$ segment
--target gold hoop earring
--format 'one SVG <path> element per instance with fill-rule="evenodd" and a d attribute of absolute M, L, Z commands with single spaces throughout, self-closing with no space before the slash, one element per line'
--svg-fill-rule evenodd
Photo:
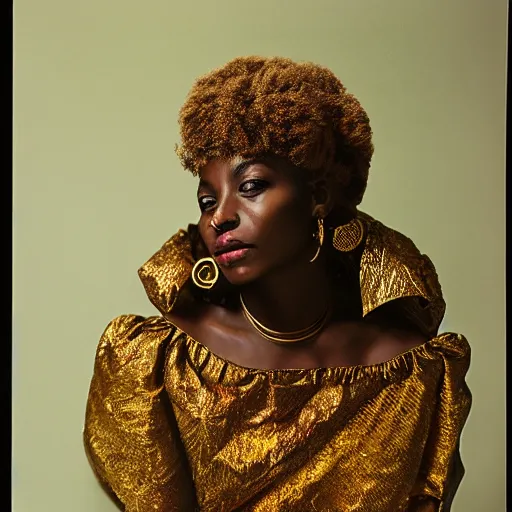
<path fill-rule="evenodd" d="M 219 270 L 213 258 L 207 257 L 197 261 L 192 270 L 191 276 L 194 283 L 197 287 L 204 289 L 211 289 L 217 281 L 219 276 Z"/>
<path fill-rule="evenodd" d="M 334 231 L 332 245 L 333 243 L 334 248 L 341 252 L 349 252 L 355 249 L 362 241 L 364 234 L 364 227 L 362 222 L 358 219 L 354 218 L 349 223 L 336 227 Z"/>
<path fill-rule="evenodd" d="M 310 263 L 314 262 L 316 260 L 320 253 L 324 238 L 324 233 L 323 218 L 319 217 L 317 218 L 318 226 L 318 230 L 316 234 L 315 233 L 315 238 L 318 242 L 318 247 L 316 252 L 312 259 L 311 258 Z"/>

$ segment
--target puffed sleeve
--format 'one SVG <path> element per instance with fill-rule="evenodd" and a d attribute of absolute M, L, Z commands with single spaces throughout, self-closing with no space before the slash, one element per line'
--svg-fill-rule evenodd
<path fill-rule="evenodd" d="M 99 481 L 120 507 L 126 511 L 192 512 L 197 509 L 194 487 L 170 403 L 163 384 L 165 351 L 174 328 L 161 317 L 144 317 L 132 315 L 124 315 L 113 320 L 106 328 L 100 340 L 97 350 L 93 375 L 89 391 L 83 436 L 86 453 Z"/>
<path fill-rule="evenodd" d="M 467 341 L 462 335 L 449 333 L 452 335 L 435 338 L 440 340 L 437 346 L 435 339 L 431 342 L 434 351 L 443 358 L 444 373 L 439 385 L 437 408 L 431 422 L 429 436 L 425 447 L 424 454 L 413 494 L 416 497 L 436 497 L 439 512 L 446 512 L 450 510 L 453 499 L 465 472 L 460 456 L 459 447 L 461 433 L 469 414 L 472 400 L 471 393 L 466 383 L 465 379 L 470 363 L 470 347 Z"/>

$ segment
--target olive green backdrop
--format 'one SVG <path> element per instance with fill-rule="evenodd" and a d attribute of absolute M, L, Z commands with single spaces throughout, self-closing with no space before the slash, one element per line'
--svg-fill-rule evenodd
<path fill-rule="evenodd" d="M 115 509 L 96 483 L 82 449 L 82 423 L 97 341 L 108 320 L 122 313 L 155 314 L 137 278 L 137 268 L 179 228 L 198 219 L 194 179 L 181 169 L 173 147 L 178 140 L 177 113 L 194 78 L 240 54 L 283 55 L 299 60 L 312 60 L 331 68 L 367 109 L 374 131 L 375 153 L 367 193 L 361 208 L 411 238 L 436 264 L 448 306 L 442 329 L 463 332 L 472 344 L 473 358 L 468 378 L 475 402 L 462 438 L 462 455 L 467 471 L 452 510 L 456 512 L 496 512 L 505 510 L 505 384 L 504 251 L 505 113 L 507 2 L 503 0 L 273 0 L 246 1 L 16 0 L 14 4 L 14 181 L 13 458 L 13 511 L 18 512 L 107 512 Z"/>

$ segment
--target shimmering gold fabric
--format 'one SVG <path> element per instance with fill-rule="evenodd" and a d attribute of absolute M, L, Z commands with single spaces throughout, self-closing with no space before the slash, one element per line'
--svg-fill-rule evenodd
<path fill-rule="evenodd" d="M 465 337 L 451 332 L 434 336 L 427 342 L 388 361 L 370 366 L 279 370 L 262 370 L 241 367 L 220 357 L 163 318 L 123 315 L 111 321 L 100 339 L 87 407 L 84 439 L 89 458 L 100 480 L 113 491 L 128 511 L 295 511 L 300 512 L 403 511 L 411 496 L 428 495 L 438 499 L 439 510 L 448 511 L 463 472 L 458 450 L 459 437 L 469 411 L 472 397 L 465 383 L 471 352 Z M 389 300 L 414 295 L 423 298 L 415 314 L 425 325 L 438 326 L 444 306 L 433 267 L 412 245 L 405 244 L 405 252 L 387 244 L 387 236 L 396 243 L 404 238 L 366 215 L 368 234 L 361 264 L 361 288 L 365 313 Z M 181 273 L 179 283 L 160 278 L 144 281 L 153 303 L 163 312 L 171 304 L 166 289 L 178 293 L 186 281 Z M 163 247 L 179 261 L 151 258 L 140 275 L 165 275 L 166 264 L 176 268 L 190 257 L 171 250 L 187 238 L 183 231 Z M 418 261 L 425 264 L 409 268 L 407 263 Z"/>

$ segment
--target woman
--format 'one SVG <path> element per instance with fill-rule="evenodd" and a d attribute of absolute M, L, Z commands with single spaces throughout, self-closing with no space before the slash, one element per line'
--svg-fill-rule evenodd
<path fill-rule="evenodd" d="M 87 407 L 84 437 L 86 449 L 95 472 L 120 506 L 129 511 L 386 511 L 449 510 L 464 471 L 459 455 L 459 438 L 470 409 L 471 395 L 464 381 L 471 353 L 465 337 L 453 333 L 437 334 L 445 307 L 435 269 L 427 256 L 421 254 L 410 240 L 357 209 L 365 191 L 373 148 L 369 120 L 358 102 L 329 70 L 310 63 L 297 63 L 281 58 L 248 57 L 236 59 L 196 81 L 180 113 L 182 144 L 177 150 L 184 167 L 199 176 L 197 199 L 201 213 L 198 224 L 176 234 L 138 270 L 149 298 L 159 311 L 159 316 L 122 315 L 108 325 L 99 343 Z"/>

